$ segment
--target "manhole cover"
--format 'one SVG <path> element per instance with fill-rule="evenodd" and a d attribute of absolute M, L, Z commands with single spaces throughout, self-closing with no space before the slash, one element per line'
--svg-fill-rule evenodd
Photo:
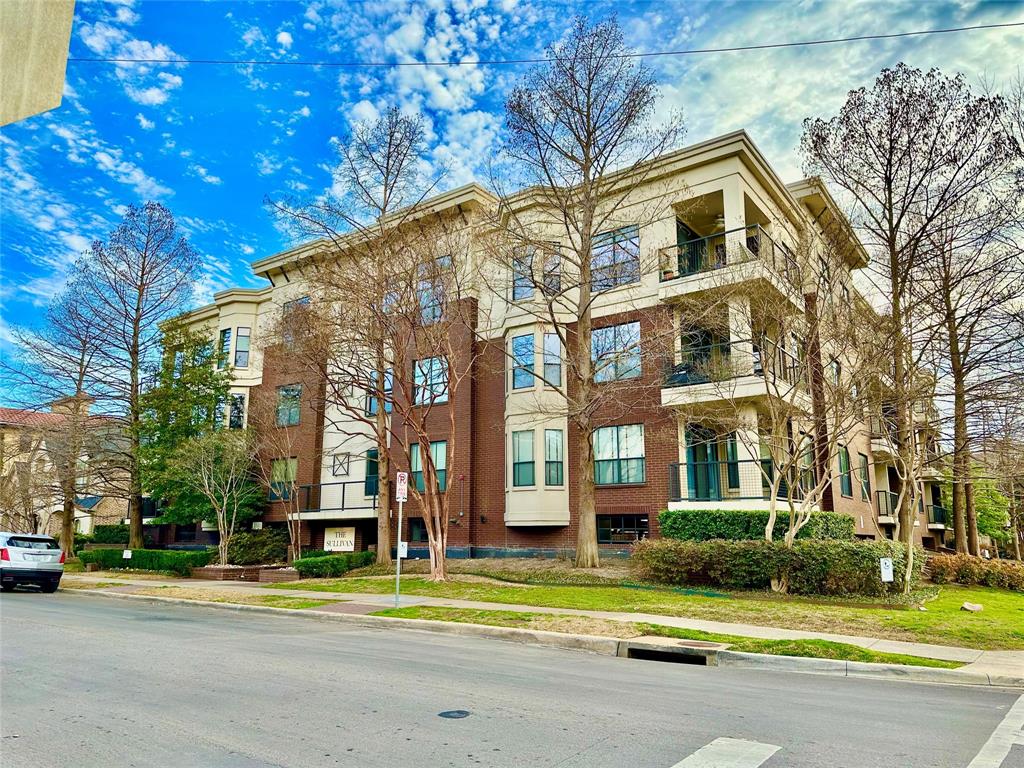
<path fill-rule="evenodd" d="M 469 716 L 471 712 L 464 710 L 452 710 L 440 712 L 437 716 L 448 719 L 461 719 Z"/>

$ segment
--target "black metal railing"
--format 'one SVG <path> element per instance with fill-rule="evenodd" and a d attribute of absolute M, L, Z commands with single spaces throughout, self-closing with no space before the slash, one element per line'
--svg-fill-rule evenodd
<path fill-rule="evenodd" d="M 377 477 L 371 476 L 365 480 L 332 482 L 297 486 L 298 502 L 297 509 L 298 513 L 325 512 L 353 512 L 360 511 L 375 514 L 377 507 Z"/>
<path fill-rule="evenodd" d="M 709 272 L 734 264 L 757 260 L 770 264 L 777 273 L 793 286 L 799 288 L 801 284 L 801 277 L 798 263 L 789 248 L 774 241 L 760 225 L 750 225 L 683 242 L 661 250 L 662 282 L 690 275 Z"/>
<path fill-rule="evenodd" d="M 931 504 L 933 505 L 926 505 L 927 520 L 929 525 L 945 525 L 947 517 L 947 510 L 942 506 Z"/>
<path fill-rule="evenodd" d="M 895 444 L 897 442 L 898 432 L 895 422 L 888 418 L 876 415 L 869 417 L 868 421 L 870 436 L 873 438 L 884 438 L 890 440 Z"/>
<path fill-rule="evenodd" d="M 684 346 L 680 362 L 667 368 L 664 379 L 666 387 L 684 386 L 726 380 L 738 376 L 738 371 L 733 367 L 732 344 L 743 342 L 719 341 L 708 345 Z M 803 381 L 802 366 L 800 359 L 780 346 L 770 345 L 763 349 L 756 344 L 752 344 L 752 354 L 753 374 L 775 381 L 781 380 L 793 384 L 799 384 Z"/>
<path fill-rule="evenodd" d="M 876 501 L 879 517 L 885 516 L 894 517 L 898 514 L 898 494 L 890 491 L 880 490 L 876 492 Z"/>
<path fill-rule="evenodd" d="M 815 472 L 811 466 L 780 469 L 769 459 L 754 460 L 748 459 L 730 460 L 726 458 L 720 460 L 684 462 L 669 464 L 669 501 L 710 502 L 729 500 L 771 499 L 773 482 L 778 478 L 775 499 L 802 501 L 815 485 Z"/>

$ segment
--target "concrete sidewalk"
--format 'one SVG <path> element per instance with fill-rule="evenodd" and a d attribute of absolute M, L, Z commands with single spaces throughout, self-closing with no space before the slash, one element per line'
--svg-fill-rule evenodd
<path fill-rule="evenodd" d="M 892 640 L 869 637 L 817 632 L 642 613 L 612 612 L 485 602 L 402 594 L 401 606 L 429 606 L 582 616 L 624 622 L 640 622 L 708 632 L 764 639 L 792 640 L 801 639 L 818 639 L 844 643 L 881 652 L 903 654 L 964 663 L 962 670 L 1008 677 L 1024 677 L 1024 651 L 993 651 Z M 91 573 L 66 574 L 65 580 L 86 583 L 116 580 L 132 587 L 174 586 L 187 588 L 228 590 L 260 595 L 277 594 L 318 599 L 342 600 L 380 609 L 395 607 L 393 594 L 331 592 L 293 589 L 275 591 L 253 583 L 168 578 L 164 579 L 134 579 L 130 577 L 95 577 Z M 118 591 L 134 591 L 114 587 Z"/>

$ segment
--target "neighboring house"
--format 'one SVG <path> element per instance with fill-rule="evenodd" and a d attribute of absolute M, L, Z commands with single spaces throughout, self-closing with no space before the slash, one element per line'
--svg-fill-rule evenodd
<path fill-rule="evenodd" d="M 67 401 L 52 402 L 49 412 L 12 408 L 0 408 L 0 528 L 12 531 L 57 534 L 61 530 L 63 499 L 53 457 L 60 454 L 68 418 Z M 76 483 L 80 495 L 75 502 L 75 529 L 82 533 L 91 533 L 95 524 L 118 522 L 127 512 L 127 500 L 117 492 L 122 475 L 109 457 L 116 449 L 120 431 L 115 423 L 101 416 L 89 416 L 88 436 L 78 461 L 79 473 Z"/>
<path fill-rule="evenodd" d="M 785 299 L 793 316 L 802 315 L 812 279 L 795 268 L 793 254 L 801 238 L 820 238 L 823 221 L 845 221 L 820 181 L 804 180 L 788 185 L 781 181 L 744 131 L 721 136 L 651 160 L 644 186 L 616 212 L 623 226 L 604 235 L 616 268 L 593 305 L 594 327 L 614 347 L 620 337 L 644 344 L 649 335 L 669 329 L 677 339 L 665 365 L 616 366 L 612 376 L 637 377 L 644 394 L 630 407 L 600 413 L 596 502 L 600 544 L 610 550 L 658 533 L 657 513 L 667 508 L 750 509 L 767 506 L 760 468 L 766 459 L 735 436 L 700 426 L 694 414 L 714 409 L 722 393 L 692 371 L 712 351 L 736 365 L 735 388 L 749 387 L 749 413 L 757 424 L 766 375 L 785 376 L 786 360 L 803 353 L 805 340 L 776 337 L 770 354 L 751 346 L 751 306 L 744 285 L 769 286 Z M 479 287 L 476 295 L 488 325 L 466 341 L 478 363 L 472 377 L 440 411 L 454 410 L 463 456 L 446 455 L 448 419 L 437 419 L 438 470 L 446 473 L 447 493 L 454 493 L 448 545 L 452 557 L 572 550 L 577 536 L 576 451 L 569 420 L 537 405 L 547 397 L 539 379 L 517 377 L 515 369 L 544 365 L 565 381 L 557 347 L 549 349 L 547 328 L 522 306 L 535 299 L 532 289 L 519 292 L 512 275 L 506 296 Z M 300 485 L 299 514 L 307 544 L 323 547 L 326 528 L 352 527 L 357 550 L 376 544 L 377 461 L 370 432 L 340 412 L 323 412 L 322 385 L 292 367 L 286 351 L 265 349 L 258 336 L 309 295 L 302 267 L 322 252 L 314 242 L 253 262 L 253 271 L 271 283 L 261 290 L 232 289 L 216 294 L 212 303 L 183 316 L 192 327 L 207 330 L 234 366 L 232 400 L 225 419 L 231 427 L 243 427 L 254 395 L 276 393 L 296 437 L 288 454 L 274 457 L 284 476 Z M 858 537 L 881 538 L 893 529 L 889 505 L 895 482 L 890 447 L 877 435 L 886 425 L 867 415 L 842 438 L 843 456 L 824 469 L 833 478 L 820 506 L 852 516 Z M 470 232 L 498 205 L 494 195 L 472 183 L 422 202 L 432 212 L 456 211 Z M 848 249 L 831 284 L 849 312 L 873 312 L 853 288 L 852 272 L 866 265 L 868 257 L 847 227 Z M 715 331 L 696 339 L 685 313 L 731 279 L 730 303 Z M 929 496 L 935 502 L 920 509 L 915 525 L 917 540 L 934 547 L 942 544 L 941 498 Z M 401 534 L 414 551 L 426 542 L 420 511 L 410 498 Z M 257 524 L 280 525 L 287 513 L 271 492 L 269 509 Z M 640 215 L 635 208 L 661 198 L 665 209 Z M 527 216 L 534 201 L 526 192 L 517 201 Z M 806 398 L 794 381 L 794 396 Z"/>

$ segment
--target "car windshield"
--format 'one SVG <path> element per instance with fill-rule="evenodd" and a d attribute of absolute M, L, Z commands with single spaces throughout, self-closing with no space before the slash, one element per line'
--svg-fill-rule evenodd
<path fill-rule="evenodd" d="M 55 550 L 59 549 L 59 545 L 55 540 L 46 538 L 11 537 L 8 542 L 8 546 L 23 549 L 46 550 Z"/>

